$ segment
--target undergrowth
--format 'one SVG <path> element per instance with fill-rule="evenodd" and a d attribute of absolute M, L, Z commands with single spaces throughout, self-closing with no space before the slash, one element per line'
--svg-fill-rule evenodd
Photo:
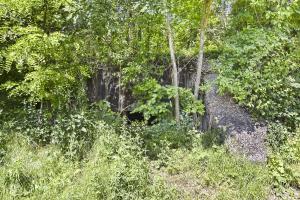
<path fill-rule="evenodd" d="M 0 198 L 3 199 L 176 199 L 177 193 L 171 188 L 167 188 L 164 183 L 155 177 L 151 177 L 147 158 L 143 156 L 143 152 L 138 145 L 139 138 L 132 138 L 125 135 L 118 135 L 103 123 L 99 130 L 99 135 L 92 148 L 87 154 L 86 158 L 81 161 L 74 161 L 65 156 L 61 150 L 57 145 L 49 145 L 41 147 L 33 147 L 28 137 L 17 134 L 6 144 L 7 150 L 0 168 Z"/>
<path fill-rule="evenodd" d="M 271 146 L 268 164 L 256 164 L 229 153 L 223 143 L 225 136 L 220 132 L 199 133 L 191 128 L 188 123 L 176 124 L 166 122 L 148 126 L 143 123 L 133 123 L 129 125 L 124 122 L 115 125 L 106 123 L 92 115 L 85 113 L 72 113 L 74 114 L 59 117 L 53 126 L 47 126 L 40 128 L 32 122 L 28 122 L 25 127 L 21 122 L 17 127 L 15 122 L 4 122 L 0 132 L 0 199 L 135 199 L 250 199 L 268 199 L 271 191 L 275 190 L 279 197 L 286 189 L 299 187 L 299 159 L 300 151 L 299 132 L 291 133 L 278 125 L 273 125 L 269 134 L 268 142 L 278 141 L 278 146 Z M 41 130 L 48 133 L 47 140 L 42 140 L 39 136 Z"/>
<path fill-rule="evenodd" d="M 224 146 L 217 142 L 208 148 L 203 141 L 207 136 L 204 134 L 202 135 L 194 136 L 194 138 L 191 150 L 181 149 L 172 150 L 169 155 L 166 167 L 162 169 L 172 176 L 190 177 L 193 181 L 188 184 L 195 188 L 193 195 L 189 192 L 182 196 L 185 199 L 242 199 L 267 199 L 270 189 L 270 181 L 267 170 L 263 165 L 251 163 L 244 159 L 229 154 Z M 183 194 L 186 189 L 183 189 Z"/>
<path fill-rule="evenodd" d="M 268 166 L 272 180 L 273 185 L 276 192 L 279 197 L 282 197 L 288 193 L 291 193 L 292 198 L 294 194 L 294 190 L 299 190 L 300 186 L 300 127 L 294 132 L 289 132 L 283 127 L 277 124 L 272 124 L 272 126 L 270 129 L 269 136 L 271 145 L 273 141 L 272 139 L 280 134 L 281 134 L 281 138 L 280 142 L 278 146 L 270 145 L 270 153 L 268 162 Z"/>

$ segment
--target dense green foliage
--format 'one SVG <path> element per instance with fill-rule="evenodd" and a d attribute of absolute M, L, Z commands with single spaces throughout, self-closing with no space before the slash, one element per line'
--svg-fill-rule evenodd
<path fill-rule="evenodd" d="M 41 148 L 32 148 L 26 139 L 16 135 L 7 145 L 11 148 L 4 158 L 4 163 L 0 170 L 1 182 L 1 199 L 8 199 L 13 198 L 20 199 L 24 198 L 33 199 L 38 199 L 42 198 L 49 199 L 134 199 L 138 198 L 143 199 L 171 199 L 177 194 L 165 188 L 163 184 L 156 180 L 153 183 L 149 173 L 149 168 L 145 158 L 143 157 L 136 140 L 125 135 L 117 135 L 107 126 L 102 123 L 98 127 L 98 136 L 93 148 L 87 155 L 85 162 L 80 163 L 71 161 L 66 159 L 58 148 L 52 145 Z"/>
<path fill-rule="evenodd" d="M 161 117 L 160 115 L 170 115 L 172 108 L 171 99 L 175 96 L 169 86 L 160 86 L 160 80 L 166 68 L 166 63 L 169 59 L 167 41 L 165 37 L 165 31 L 164 13 L 161 1 L 129 1 L 123 2 L 113 1 L 107 2 L 99 0 L 91 2 L 87 1 L 61 0 L 49 1 L 45 0 L 24 2 L 12 0 L 8 1 L 1 1 L 0 12 L 1 48 L 0 71 L 1 75 L 0 84 L 2 103 L 6 108 L 9 102 L 16 102 L 18 106 L 25 100 L 34 103 L 41 103 L 41 107 L 46 110 L 77 109 L 86 102 L 86 79 L 101 68 L 117 71 L 110 76 L 119 79 L 119 86 L 120 93 L 125 92 L 134 96 L 137 102 L 135 109 L 145 112 L 146 118 L 150 115 Z M 173 28 L 178 32 L 178 43 L 176 37 L 176 47 L 182 51 L 182 56 L 190 56 L 191 52 L 196 52 L 197 47 L 195 43 L 186 46 L 185 42 L 187 35 L 183 33 L 188 25 L 193 32 L 193 40 L 197 40 L 197 29 L 194 25 L 198 22 L 200 15 L 196 12 L 192 14 L 184 14 L 170 2 L 171 7 L 176 15 L 176 23 Z M 190 101 L 192 96 L 185 90 L 188 99 L 182 98 L 182 106 L 185 113 L 203 113 L 201 102 Z M 198 1 L 193 1 L 188 3 L 181 2 L 175 6 L 202 8 Z M 141 92 L 147 92 L 148 96 L 141 96 Z"/>
<path fill-rule="evenodd" d="M 143 84 L 138 85 L 134 90 L 134 95 L 139 99 L 137 103 L 137 107 L 135 108 L 134 112 L 140 112 L 144 113 L 145 118 L 148 119 L 152 116 L 156 117 L 160 119 L 172 118 L 172 102 L 167 100 L 174 98 L 175 94 L 175 88 L 172 86 L 162 86 L 153 79 L 148 81 Z M 183 114 L 191 114 L 195 113 L 204 114 L 204 106 L 200 100 L 195 100 L 190 89 L 180 88 L 179 92 L 179 96 L 181 100 L 180 105 Z"/>
<path fill-rule="evenodd" d="M 295 133 L 290 133 L 283 128 L 277 125 L 273 125 L 272 130 L 270 135 L 274 134 L 278 134 L 280 133 L 286 135 L 290 135 L 283 140 L 281 138 L 282 144 L 272 147 L 273 153 L 270 157 L 269 162 L 269 166 L 274 183 L 277 189 L 283 189 L 283 187 L 293 186 L 294 187 L 299 187 L 300 181 L 300 152 L 299 127 Z M 269 143 L 273 145 L 273 142 Z"/>
<path fill-rule="evenodd" d="M 83 51 L 80 39 L 72 35 L 73 30 L 71 30 L 73 23 L 72 15 L 74 15 L 74 2 L 70 1 L 17 1 L 13 0 L 9 1 L 0 1 L 0 12 L 1 48 L 0 71 L 1 77 L 0 81 L 1 89 L 8 93 L 10 97 L 23 97 L 32 102 L 49 102 L 52 108 L 57 108 L 69 106 L 71 99 L 84 95 L 83 80 L 89 75 L 89 69 L 81 60 L 81 51 Z"/>
<path fill-rule="evenodd" d="M 51 127 L 45 123 L 37 128 L 34 120 L 17 125 L 13 122 L 5 122 L 0 132 L 0 153 L 1 159 L 0 174 L 2 183 L 0 192 L 2 200 L 12 198 L 21 199 L 37 199 L 41 197 L 49 199 L 104 199 L 191 199 L 199 198 L 204 199 L 266 199 L 271 193 L 272 186 L 277 189 L 279 195 L 287 187 L 297 187 L 299 183 L 299 132 L 290 133 L 281 126 L 274 124 L 270 130 L 269 144 L 279 141 L 278 145 L 274 145 L 267 169 L 264 165 L 252 163 L 227 152 L 223 142 L 222 132 L 205 133 L 201 135 L 191 128 L 188 121 L 179 125 L 167 123 L 160 123 L 149 127 L 143 124 L 135 123 L 128 125 L 124 123 L 108 125 L 98 116 L 88 113 L 74 113 L 58 120 L 55 126 Z M 47 143 L 43 140 L 45 133 L 49 134 Z M 278 138 L 278 134 L 285 134 L 286 137 Z M 107 114 L 104 119 L 109 119 Z M 111 116 L 116 116 L 112 112 Z"/>
<path fill-rule="evenodd" d="M 19 132 L 10 133 L 8 138 L 4 138 L 5 134 L 1 134 L 2 163 L 0 167 L 0 177 L 1 182 L 0 191 L 1 199 L 38 199 L 42 198 L 53 199 L 172 199 L 209 197 L 205 193 L 193 194 L 170 185 L 168 177 L 183 173 L 192 172 L 194 178 L 199 180 L 198 186 L 206 190 L 214 187 L 214 195 L 215 199 L 239 198 L 243 199 L 256 198 L 263 198 L 267 196 L 269 188 L 267 174 L 262 166 L 256 165 L 242 159 L 235 158 L 224 151 L 223 147 L 204 148 L 205 139 L 187 129 L 181 129 L 181 132 L 166 133 L 172 129 L 166 128 L 138 126 L 124 127 L 117 133 L 113 128 L 98 120 L 96 131 L 93 127 L 87 128 L 87 132 L 93 131 L 96 136 L 92 143 L 92 148 L 85 149 L 85 156 L 83 160 L 71 159 L 69 152 L 73 152 L 78 159 L 81 151 L 75 151 L 70 144 L 63 141 L 55 141 L 45 146 L 41 146 L 33 142 L 32 138 Z M 161 167 L 162 171 L 167 170 L 168 176 L 164 176 L 157 172 Z M 82 128 L 73 130 L 74 134 L 81 134 Z M 72 123 L 77 117 L 72 117 L 66 124 Z M 150 161 L 151 155 L 158 155 L 154 161 Z M 61 125 L 62 129 L 67 133 L 69 129 Z M 9 133 L 2 129 L 1 133 Z M 73 141 L 73 145 L 81 145 Z M 159 141 L 155 135 L 160 135 Z M 247 184 L 244 180 L 251 180 Z M 133 133 L 142 133 L 137 136 Z M 76 141 L 82 141 L 79 137 Z M 156 142 L 156 148 L 152 148 Z M 225 193 L 229 189 L 231 193 Z"/>
<path fill-rule="evenodd" d="M 299 140 L 299 130 L 300 98 L 300 56 L 299 41 L 300 14 L 299 16 L 300 5 L 300 1 L 260 1 L 256 0 L 244 1 L 243 0 L 234 2 L 230 17 L 231 19 L 224 33 L 224 41 L 222 45 L 222 51 L 215 63 L 216 69 L 219 73 L 218 84 L 221 92 L 228 92 L 233 95 L 236 101 L 250 110 L 258 117 L 270 121 L 268 135 L 269 153 L 268 166 L 272 180 L 277 192 L 282 195 L 280 198 L 288 198 L 283 194 L 287 191 L 292 193 L 289 188 L 295 188 L 299 187 L 299 149 L 300 145 Z"/>
<path fill-rule="evenodd" d="M 294 0 L 189 0 L 125 0 L 0 0 L 0 199 L 152 199 L 223 199 L 299 199 L 300 177 L 300 25 L 300 0 Z M 218 74 L 217 84 L 220 93 L 229 93 L 237 103 L 249 110 L 255 117 L 267 122 L 269 127 L 267 137 L 268 163 L 252 163 L 239 155 L 231 154 L 225 144 L 226 134 L 220 130 L 213 130 L 203 133 L 198 130 L 201 124 L 200 116 L 206 112 L 204 103 L 193 95 L 196 61 L 200 49 L 199 30 L 202 19 L 207 19 L 204 50 L 205 59 L 202 76 L 212 72 Z M 172 77 L 168 32 L 172 35 L 180 87 L 176 87 Z M 180 120 L 174 121 L 174 100 L 179 92 Z M 203 83 L 202 79 L 200 97 L 212 87 Z M 204 6 L 212 1 L 211 12 Z M 212 63 L 212 71 L 206 69 L 208 63 Z M 135 114 L 139 117 L 130 121 L 130 116 Z M 167 31 L 168 22 L 171 30 Z"/>
<path fill-rule="evenodd" d="M 300 6 L 299 1 L 293 1 L 293 3 L 282 3 L 285 1 L 260 1 L 252 0 L 250 1 L 239 1 L 233 6 L 232 23 L 228 29 L 226 39 L 223 46 L 223 51 L 219 59 L 219 65 L 218 70 L 220 74 L 218 83 L 222 92 L 230 92 L 239 103 L 246 106 L 255 113 L 265 119 L 275 120 L 279 120 L 289 127 L 295 128 L 299 122 L 300 106 L 299 102 L 300 96 L 300 89 L 299 85 L 300 77 L 299 30 L 299 12 Z M 236 33 L 231 30 L 238 30 Z M 239 9 L 244 9 L 242 13 Z"/>

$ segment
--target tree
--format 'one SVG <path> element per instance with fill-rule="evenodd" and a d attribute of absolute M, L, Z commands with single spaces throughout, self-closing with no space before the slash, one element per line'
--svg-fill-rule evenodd
<path fill-rule="evenodd" d="M 84 89 L 84 82 L 89 70 L 87 66 L 82 63 L 80 58 L 83 53 L 81 46 L 82 40 L 72 36 L 73 28 L 73 22 L 72 17 L 76 8 L 76 3 L 72 1 L 59 0 L 53 1 L 40 0 L 32 1 L 8 0 L 0 0 L 0 29 L 1 33 L 0 66 L 0 89 L 6 91 L 10 97 L 20 97 L 33 103 L 42 102 L 47 102 L 52 108 L 65 107 L 63 106 L 73 105 L 78 102 L 80 94 Z"/>
<path fill-rule="evenodd" d="M 200 47 L 197 64 L 197 71 L 195 83 L 194 94 L 195 99 L 198 99 L 199 93 L 200 84 L 202 71 L 203 62 L 204 52 L 205 34 L 205 32 L 207 25 L 209 17 L 211 10 L 212 0 L 205 0 L 204 3 L 204 9 L 201 21 L 200 34 Z"/>
<path fill-rule="evenodd" d="M 171 18 L 167 5 L 167 0 L 164 1 L 165 13 L 166 23 L 169 46 L 170 53 L 172 65 L 172 71 L 173 79 L 172 77 L 173 83 L 174 88 L 175 86 L 175 99 L 174 97 L 175 103 L 175 118 L 178 123 L 180 120 L 180 106 L 179 101 L 178 82 L 178 73 L 176 61 L 174 45 L 173 36 L 171 25 Z"/>

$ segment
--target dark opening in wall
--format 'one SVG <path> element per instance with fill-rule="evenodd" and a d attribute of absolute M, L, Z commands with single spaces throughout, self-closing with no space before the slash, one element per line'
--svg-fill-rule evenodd
<path fill-rule="evenodd" d="M 145 121 L 145 118 L 143 113 L 139 112 L 132 113 L 131 111 L 126 111 L 122 113 L 127 117 L 129 125 L 130 124 L 133 122 L 141 122 Z M 155 124 L 157 120 L 156 121 L 156 117 L 152 117 L 154 116 L 150 117 L 150 119 L 146 121 L 147 123 L 147 125 L 151 125 Z"/>
<path fill-rule="evenodd" d="M 40 110 L 42 106 L 41 102 L 38 102 L 34 105 L 36 110 Z"/>

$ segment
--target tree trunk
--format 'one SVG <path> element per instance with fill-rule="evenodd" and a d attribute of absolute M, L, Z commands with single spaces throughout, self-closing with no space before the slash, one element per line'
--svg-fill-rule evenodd
<path fill-rule="evenodd" d="M 227 24 L 227 20 L 226 11 L 227 7 L 226 6 L 226 0 L 222 0 L 221 5 L 221 20 L 223 24 L 223 28 L 226 28 Z"/>
<path fill-rule="evenodd" d="M 175 87 L 176 91 L 174 100 L 175 102 L 175 116 L 176 122 L 179 122 L 180 120 L 180 108 L 179 101 L 178 82 L 178 74 L 176 60 L 174 46 L 173 36 L 171 26 L 171 19 L 170 15 L 168 11 L 167 4 L 166 0 L 165 1 L 165 12 L 167 31 L 169 46 L 170 53 L 172 65 L 172 74 L 173 86 Z"/>
<path fill-rule="evenodd" d="M 204 48 L 205 36 L 205 32 L 202 28 L 200 35 L 200 49 L 198 57 L 197 66 L 197 73 L 196 77 L 195 84 L 194 96 L 196 100 L 198 99 L 200 84 L 202 72 L 203 61 L 204 53 Z"/>
<path fill-rule="evenodd" d="M 125 96 L 123 92 L 122 83 L 122 70 L 120 67 L 119 78 L 119 89 L 118 93 L 119 91 L 118 104 L 118 110 L 121 114 L 124 110 L 124 106 Z"/>
<path fill-rule="evenodd" d="M 199 95 L 199 91 L 201 78 L 203 62 L 204 52 L 205 34 L 207 24 L 210 13 L 211 8 L 212 0 L 205 0 L 204 5 L 204 11 L 201 22 L 200 41 L 200 47 L 197 64 L 197 71 L 195 83 L 194 94 L 195 99 L 197 100 Z"/>

